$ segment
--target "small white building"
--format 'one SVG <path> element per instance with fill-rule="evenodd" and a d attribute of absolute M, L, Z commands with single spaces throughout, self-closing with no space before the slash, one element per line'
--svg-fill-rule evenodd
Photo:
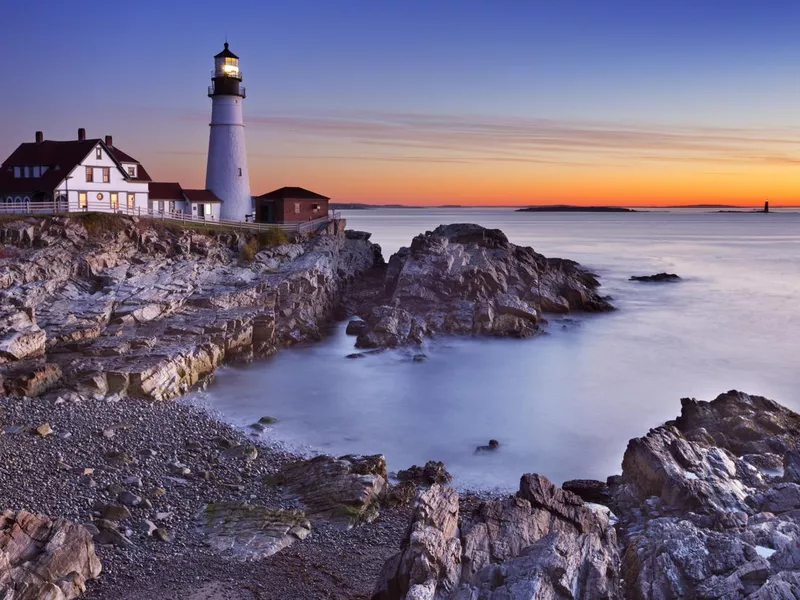
<path fill-rule="evenodd" d="M 42 132 L 36 132 L 35 142 L 22 144 L 0 165 L 0 206 L 26 208 L 37 204 L 57 202 L 60 210 L 113 212 L 123 208 L 131 210 L 147 210 L 150 176 L 138 161 L 114 146 L 111 136 L 100 139 L 86 139 L 85 129 L 80 128 L 76 140 L 66 141 L 45 140 Z"/>
<path fill-rule="evenodd" d="M 220 210 L 222 202 L 218 197 L 208 190 L 200 189 L 183 189 L 179 183 L 173 182 L 149 182 L 149 208 L 155 216 L 162 215 L 180 218 L 181 215 L 190 215 L 198 218 L 216 220 L 220 219 Z"/>

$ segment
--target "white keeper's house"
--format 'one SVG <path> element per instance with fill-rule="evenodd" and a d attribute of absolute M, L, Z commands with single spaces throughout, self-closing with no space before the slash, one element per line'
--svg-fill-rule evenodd
<path fill-rule="evenodd" d="M 0 166 L 0 210 L 27 212 L 54 202 L 59 211 L 80 212 L 84 211 L 121 212 L 129 214 L 140 214 L 173 212 L 208 218 L 218 218 L 221 200 L 206 190 L 184 190 L 177 184 L 154 182 L 140 162 L 115 146 L 110 135 L 103 139 L 86 137 L 85 130 L 80 128 L 76 139 L 67 141 L 45 140 L 42 132 L 36 132 L 34 142 L 22 143 Z"/>

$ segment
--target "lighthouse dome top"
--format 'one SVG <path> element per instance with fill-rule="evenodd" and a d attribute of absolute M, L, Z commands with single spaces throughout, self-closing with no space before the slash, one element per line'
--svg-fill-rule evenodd
<path fill-rule="evenodd" d="M 213 58 L 217 58 L 215 59 L 221 58 L 225 58 L 238 59 L 239 57 L 229 50 L 229 46 L 228 42 L 224 42 L 224 49 Z"/>

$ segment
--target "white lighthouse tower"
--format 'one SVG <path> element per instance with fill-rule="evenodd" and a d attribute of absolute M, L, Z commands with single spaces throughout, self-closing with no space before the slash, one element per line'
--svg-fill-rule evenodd
<path fill-rule="evenodd" d="M 245 89 L 241 84 L 242 76 L 239 66 L 239 58 L 230 51 L 226 41 L 223 51 L 214 57 L 215 62 L 211 85 L 207 93 L 212 100 L 212 110 L 206 178 L 206 188 L 222 200 L 220 218 L 240 221 L 253 212 L 253 208 L 248 175 L 242 105 L 245 97 Z"/>

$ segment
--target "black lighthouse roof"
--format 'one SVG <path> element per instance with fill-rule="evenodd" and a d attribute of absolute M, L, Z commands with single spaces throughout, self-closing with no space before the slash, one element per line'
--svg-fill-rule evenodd
<path fill-rule="evenodd" d="M 238 59 L 239 57 L 229 50 L 229 46 L 228 42 L 224 42 L 224 49 L 213 58 L 229 58 Z"/>

